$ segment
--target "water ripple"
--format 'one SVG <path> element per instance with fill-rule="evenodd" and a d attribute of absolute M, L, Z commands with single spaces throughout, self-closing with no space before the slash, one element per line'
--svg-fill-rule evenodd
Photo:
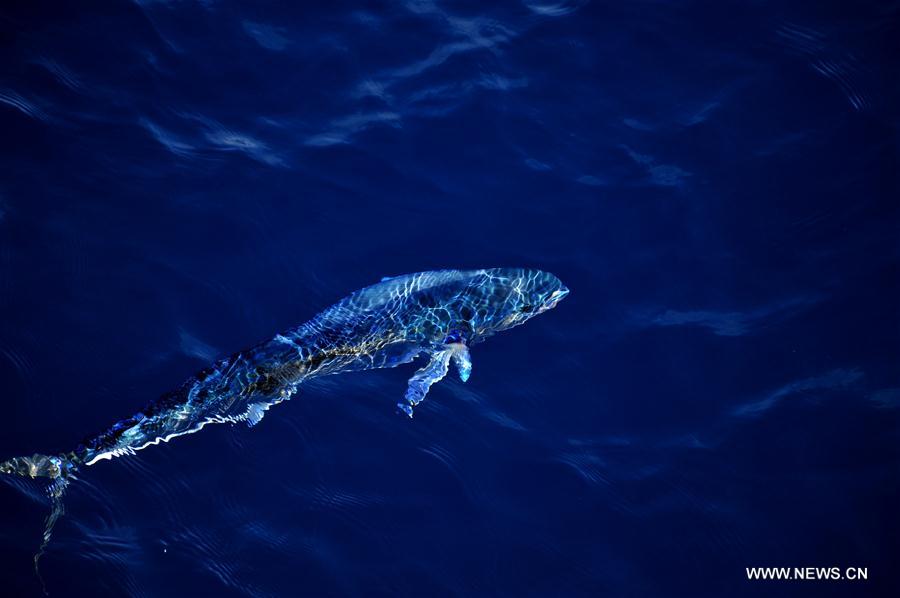
<path fill-rule="evenodd" d="M 0 104 L 4 104 L 13 108 L 33 119 L 45 122 L 49 120 L 48 115 L 32 100 L 27 99 L 15 91 L 7 89 L 0 89 Z"/>
<path fill-rule="evenodd" d="M 776 34 L 787 49 L 805 58 L 809 66 L 817 73 L 835 83 L 848 101 L 853 109 L 859 111 L 870 107 L 871 102 L 865 89 L 867 76 L 865 66 L 853 52 L 841 49 L 837 44 L 829 40 L 829 36 L 824 32 L 794 23 L 785 23 L 776 29 Z"/>

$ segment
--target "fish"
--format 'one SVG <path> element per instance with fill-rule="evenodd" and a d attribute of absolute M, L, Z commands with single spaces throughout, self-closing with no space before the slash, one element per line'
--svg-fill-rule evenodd
<path fill-rule="evenodd" d="M 439 270 L 389 277 L 355 292 L 300 325 L 252 347 L 223 358 L 189 378 L 182 385 L 153 401 L 135 414 L 117 422 L 99 434 L 87 438 L 73 450 L 62 453 L 16 457 L 0 463 L 0 473 L 52 480 L 49 492 L 54 508 L 46 523 L 45 544 L 62 508 L 61 500 L 67 484 L 80 469 L 192 433 L 214 423 L 257 425 L 272 406 L 290 399 L 304 382 L 326 375 L 400 366 L 424 355 L 428 361 L 412 375 L 398 410 L 411 418 L 434 384 L 446 377 L 452 363 L 464 383 L 473 371 L 469 347 L 555 307 L 570 291 L 555 275 L 534 268 L 494 268 L 472 270 Z"/>

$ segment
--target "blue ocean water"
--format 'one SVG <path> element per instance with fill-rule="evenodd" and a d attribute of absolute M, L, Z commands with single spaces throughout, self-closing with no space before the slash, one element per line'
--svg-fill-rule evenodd
<path fill-rule="evenodd" d="M 451 376 L 436 386 L 411 421 L 395 410 L 415 365 L 316 380 L 253 428 L 221 426 L 82 471 L 40 564 L 48 593 L 58 596 L 549 596 L 896 595 L 900 529 L 900 369 L 898 185 L 900 3 L 520 0 L 512 2 L 348 2 L 306 3 L 146 1 L 4 3 L 0 11 L 0 402 L 0 457 L 67 450 L 177 385 L 216 358 L 268 338 L 384 276 L 441 268 L 531 266 L 554 272 L 572 291 L 556 309 L 473 348 L 473 374 L 466 385 Z M 32 564 L 47 507 L 42 484 L 5 481 L 0 487 L 0 555 L 3 596 L 41 595 Z M 747 581 L 745 567 L 867 567 L 867 581 Z"/>

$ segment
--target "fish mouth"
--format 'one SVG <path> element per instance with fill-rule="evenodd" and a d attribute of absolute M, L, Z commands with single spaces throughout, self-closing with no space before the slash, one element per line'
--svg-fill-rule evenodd
<path fill-rule="evenodd" d="M 553 302 L 554 304 L 557 303 L 567 296 L 570 292 L 567 286 L 562 285 L 559 289 L 553 292 L 550 297 L 549 300 Z"/>
<path fill-rule="evenodd" d="M 555 290 L 545 301 L 541 311 L 545 311 L 553 308 L 563 299 L 569 294 L 570 290 L 562 284 L 559 289 Z"/>

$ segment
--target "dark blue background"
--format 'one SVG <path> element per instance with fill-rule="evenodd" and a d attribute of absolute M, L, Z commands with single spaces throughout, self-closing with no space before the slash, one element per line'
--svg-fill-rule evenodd
<path fill-rule="evenodd" d="M 320 595 L 557 596 L 887 595 L 898 588 L 900 433 L 898 185 L 900 4 L 896 2 L 578 2 L 238 3 L 144 1 L 4 4 L 0 12 L 0 401 L 0 456 L 61 451 L 141 407 L 214 359 L 296 325 L 350 292 L 388 275 L 438 268 L 534 266 L 556 273 L 573 291 L 557 309 L 473 349 L 473 378 L 441 382 L 410 422 L 394 410 L 413 367 L 345 375 L 315 382 L 252 429 L 223 426 L 84 471 L 41 566 L 49 591 L 58 596 Z M 38 486 L 0 485 L 0 556 L 3 595 L 40 593 L 30 563 L 45 511 Z M 745 566 L 868 566 L 869 582 L 748 582 Z"/>

